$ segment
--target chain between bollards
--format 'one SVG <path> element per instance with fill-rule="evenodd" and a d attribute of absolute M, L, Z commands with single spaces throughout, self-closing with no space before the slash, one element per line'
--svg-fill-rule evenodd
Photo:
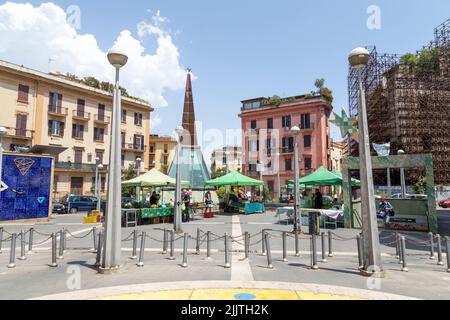
<path fill-rule="evenodd" d="M 231 268 L 231 264 L 229 260 L 229 237 L 228 233 L 226 233 L 224 238 L 225 246 L 225 268 L 227 269 Z"/>
<path fill-rule="evenodd" d="M 97 248 L 97 252 L 96 259 L 95 267 L 100 267 L 101 265 L 101 258 L 103 247 L 103 231 L 100 231 L 98 234 Z"/>
<path fill-rule="evenodd" d="M 434 235 L 431 231 L 429 234 L 430 242 L 430 259 L 433 260 L 435 259 L 435 250 Z"/>
<path fill-rule="evenodd" d="M 29 231 L 29 235 L 28 250 L 28 254 L 33 254 L 33 248 L 34 228 L 31 228 Z"/>
<path fill-rule="evenodd" d="M 174 260 L 176 259 L 174 255 L 174 249 L 175 251 L 174 244 L 175 246 L 174 240 L 175 236 L 175 232 L 176 231 L 172 230 L 170 232 L 170 255 L 169 260 L 173 261 Z"/>
<path fill-rule="evenodd" d="M 17 259 L 22 261 L 27 260 L 27 259 L 25 251 L 25 245 L 26 247 L 25 238 L 25 233 L 22 229 L 20 237 L 21 243 L 21 253 L 19 258 Z"/>
<path fill-rule="evenodd" d="M 450 273 L 450 237 L 446 236 L 445 238 L 446 248 L 447 267 L 447 272 Z"/>
<path fill-rule="evenodd" d="M 283 254 L 283 262 L 288 262 L 287 255 L 287 232 L 283 232 L 282 235 Z"/>
<path fill-rule="evenodd" d="M 184 235 L 183 252 L 183 257 L 182 266 L 183 268 L 187 268 L 188 266 L 187 256 L 188 252 L 188 244 L 189 236 L 186 232 Z"/>
<path fill-rule="evenodd" d="M 56 268 L 57 266 L 58 268 L 57 257 L 57 238 L 55 233 L 52 233 L 52 261 L 50 265 L 50 267 Z"/>
<path fill-rule="evenodd" d="M 407 267 L 406 254 L 406 239 L 403 235 L 401 238 L 401 246 L 402 264 L 402 272 L 407 272 L 409 271 Z"/>
<path fill-rule="evenodd" d="M 146 242 L 146 232 L 142 232 L 141 237 L 141 242 L 139 256 L 139 260 L 137 264 L 138 267 L 144 267 L 144 258 Z"/>
<path fill-rule="evenodd" d="M 270 242 L 270 235 L 267 233 L 265 233 L 265 244 L 267 252 L 266 254 L 267 254 L 268 269 L 272 269 L 274 268 L 273 265 L 271 249 Z"/>
<path fill-rule="evenodd" d="M 329 254 L 328 252 L 328 257 L 331 258 L 334 256 L 333 251 L 333 242 L 332 231 L 328 231 L 328 248 Z"/>
<path fill-rule="evenodd" d="M 437 242 L 438 257 L 438 261 L 437 265 L 442 266 L 444 265 L 443 261 L 442 246 L 442 240 L 440 235 L 439 234 L 436 236 Z"/>
<path fill-rule="evenodd" d="M 137 260 L 137 250 L 138 234 L 136 228 L 133 232 L 133 239 L 132 256 L 129 258 L 132 260 Z"/>
<path fill-rule="evenodd" d="M 315 232 L 312 233 L 311 242 L 311 269 L 314 270 L 318 270 L 319 268 L 317 262 L 317 236 Z"/>
<path fill-rule="evenodd" d="M 15 268 L 15 260 L 16 248 L 17 234 L 13 233 L 15 234 L 12 234 L 11 239 L 10 257 L 10 261 L 8 267 L 9 268 Z"/>

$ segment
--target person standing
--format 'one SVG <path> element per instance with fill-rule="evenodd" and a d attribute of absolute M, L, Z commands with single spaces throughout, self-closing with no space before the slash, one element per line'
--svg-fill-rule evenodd
<path fill-rule="evenodd" d="M 211 192 L 208 190 L 205 194 L 205 211 L 204 215 L 209 218 L 212 217 L 212 199 Z"/>
<path fill-rule="evenodd" d="M 316 192 L 314 196 L 314 209 L 319 209 L 319 210 L 323 209 L 323 204 L 324 206 L 323 200 L 323 196 L 319 189 L 316 189 Z"/>

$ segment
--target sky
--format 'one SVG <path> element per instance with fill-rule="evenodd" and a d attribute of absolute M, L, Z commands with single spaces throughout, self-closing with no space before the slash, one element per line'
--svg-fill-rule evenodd
<path fill-rule="evenodd" d="M 197 120 L 202 122 L 198 131 L 208 136 L 240 128 L 240 101 L 256 97 L 285 96 L 304 94 L 314 90 L 314 79 L 323 78 L 334 94 L 334 109 L 338 113 L 348 105 L 347 81 L 348 53 L 357 46 L 376 45 L 380 52 L 393 53 L 414 52 L 433 39 L 433 28 L 450 18 L 450 0 L 370 0 L 232 0 L 222 1 L 190 0 L 135 0 L 126 2 L 70 0 L 47 2 L 36 1 L 0 3 L 0 59 L 5 60 L 43 71 L 71 72 L 83 76 L 91 75 L 103 80 L 112 81 L 114 75 L 104 56 L 110 48 L 125 50 L 130 58 L 128 65 L 122 70 L 122 82 L 131 94 L 148 99 L 156 109 L 152 116 L 152 134 L 171 135 L 175 127 L 181 123 L 186 72 L 186 68 L 191 68 L 195 79 L 193 85 Z M 236 141 L 203 138 L 205 158 L 208 162 L 211 150 Z M 338 128 L 334 128 L 332 134 L 337 141 L 341 138 Z"/>

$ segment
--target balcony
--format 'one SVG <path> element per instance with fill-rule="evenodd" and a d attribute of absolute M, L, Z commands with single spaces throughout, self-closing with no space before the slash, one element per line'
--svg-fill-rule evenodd
<path fill-rule="evenodd" d="M 55 164 L 55 169 L 66 171 L 70 171 L 75 170 L 80 171 L 84 171 L 91 172 L 89 171 L 95 172 L 97 165 L 95 164 L 76 163 L 66 162 L 58 162 L 56 163 Z M 101 172 L 104 172 L 108 170 L 108 166 L 104 165 L 103 171 L 102 169 Z"/>
<path fill-rule="evenodd" d="M 287 154 L 293 154 L 294 152 L 294 147 L 282 147 L 280 150 L 280 154 L 284 155 Z"/>
<path fill-rule="evenodd" d="M 125 151 L 141 152 L 145 152 L 146 150 L 146 146 L 142 146 L 138 144 L 124 144 L 123 142 L 122 146 L 122 150 Z"/>
<path fill-rule="evenodd" d="M 48 108 L 48 114 L 52 116 L 57 117 L 63 118 L 67 117 L 68 113 L 68 108 L 66 108 L 55 106 L 49 105 Z"/>
<path fill-rule="evenodd" d="M 108 116 L 96 114 L 94 117 L 94 121 L 96 124 L 103 125 L 109 125 L 111 122 L 111 118 Z"/>
<path fill-rule="evenodd" d="M 72 113 L 72 118 L 75 120 L 82 121 L 86 122 L 90 120 L 91 116 L 91 114 L 83 111 L 75 110 Z"/>
<path fill-rule="evenodd" d="M 6 137 L 7 135 L 7 137 L 16 139 L 29 141 L 33 139 L 34 135 L 34 131 L 25 129 L 20 129 L 16 128 L 6 127 L 7 131 Z"/>
<path fill-rule="evenodd" d="M 300 125 L 301 132 L 302 131 L 310 131 L 315 130 L 315 123 L 311 123 L 308 125 L 302 125 L 304 126 Z"/>

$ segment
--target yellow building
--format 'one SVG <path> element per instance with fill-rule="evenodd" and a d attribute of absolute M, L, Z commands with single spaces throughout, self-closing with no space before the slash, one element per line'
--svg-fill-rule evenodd
<path fill-rule="evenodd" d="M 176 148 L 177 142 L 175 138 L 155 135 L 150 135 L 149 150 L 149 160 L 150 168 L 155 168 L 161 172 L 167 174 L 174 159 Z"/>
<path fill-rule="evenodd" d="M 50 154 L 55 156 L 54 198 L 58 199 L 68 194 L 91 194 L 95 175 L 95 169 L 98 164 L 105 165 L 102 182 L 104 193 L 109 154 L 112 108 L 113 99 L 111 94 L 70 80 L 60 74 L 47 74 L 0 60 L 0 126 L 6 127 L 8 131 L 3 148 L 8 151 Z M 149 157 L 150 113 L 154 110 L 149 104 L 128 98 L 122 98 L 122 165 L 125 169 L 131 164 L 135 164 L 137 158 L 142 158 L 141 171 L 149 170 Z"/>
<path fill-rule="evenodd" d="M 332 142 L 331 145 L 330 151 L 332 164 L 332 168 L 341 172 L 342 172 L 343 166 L 343 161 L 348 155 L 348 142 L 344 141 L 340 142 Z"/>

